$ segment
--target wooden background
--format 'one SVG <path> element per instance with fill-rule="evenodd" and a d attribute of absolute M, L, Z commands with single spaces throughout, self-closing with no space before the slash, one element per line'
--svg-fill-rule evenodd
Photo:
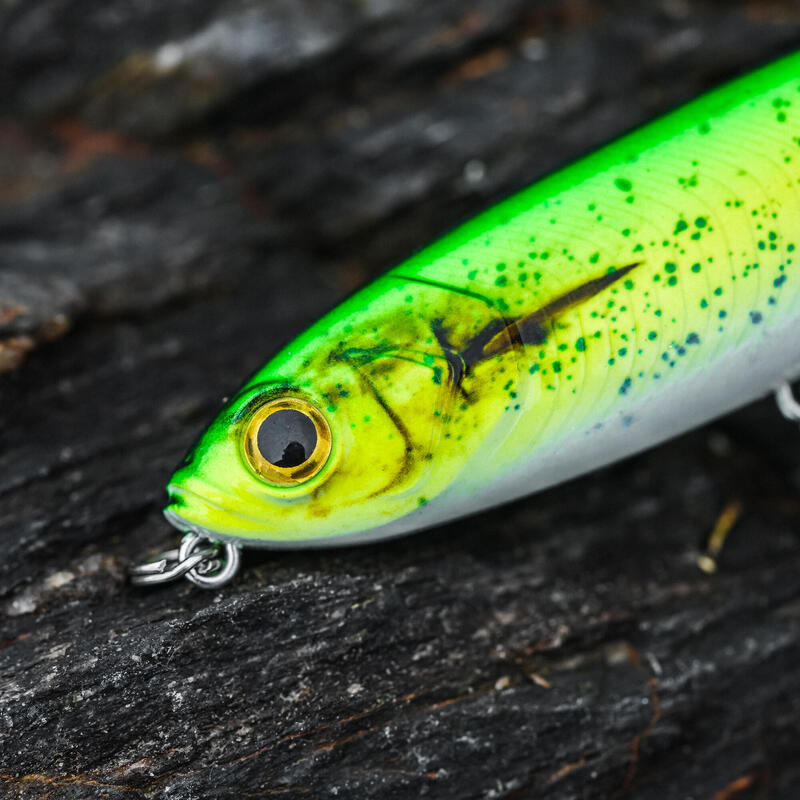
<path fill-rule="evenodd" d="M 350 291 L 469 215 L 554 168 L 709 87 L 800 46 L 800 1 L 625 0 L 315 0 L 126 2 L 122 0 L 6 0 L 0 4 L 0 792 L 2 798 L 167 798 L 174 800 L 265 798 L 617 798 L 740 800 L 800 797 L 800 434 L 767 401 L 636 458 L 492 513 L 387 544 L 322 553 L 247 554 L 239 580 L 211 594 L 182 584 L 136 591 L 125 582 L 126 567 L 177 538 L 159 515 L 170 471 L 228 393 L 287 339 Z M 714 576 L 699 571 L 696 557 L 721 514 L 741 508 Z"/>

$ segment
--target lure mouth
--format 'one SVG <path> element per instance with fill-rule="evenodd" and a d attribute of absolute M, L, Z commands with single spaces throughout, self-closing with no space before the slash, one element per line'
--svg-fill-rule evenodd
<path fill-rule="evenodd" d="M 182 517 L 175 511 L 168 507 L 163 512 L 165 518 L 171 525 L 183 533 L 191 532 L 210 540 L 214 540 L 219 538 L 220 534 L 203 527 L 195 523 L 193 523 Z"/>
<path fill-rule="evenodd" d="M 253 531 L 260 531 L 263 537 L 264 526 L 262 521 L 258 527 L 254 521 L 242 516 L 221 509 L 219 513 L 224 513 L 232 518 L 232 522 L 212 526 L 191 520 L 171 505 L 163 510 L 164 517 L 172 526 L 184 534 L 190 533 L 212 542 L 233 542 L 239 546 L 244 545 L 272 549 L 288 549 L 299 546 L 304 546 L 302 542 L 289 541 L 283 542 L 272 540 L 261 541 Z M 191 514 L 195 517 L 197 506 L 193 504 Z M 237 516 L 239 523 L 235 528 Z"/>
<path fill-rule="evenodd" d="M 168 489 L 170 502 L 163 512 L 166 519 L 172 526 L 183 532 L 192 532 L 211 540 L 246 537 L 255 530 L 263 530 L 264 526 L 263 520 L 252 518 L 231 509 L 217 500 L 209 498 L 183 486 L 170 485 Z"/>

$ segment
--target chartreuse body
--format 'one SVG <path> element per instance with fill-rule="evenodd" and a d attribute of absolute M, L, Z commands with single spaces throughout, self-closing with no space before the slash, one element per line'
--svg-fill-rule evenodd
<path fill-rule="evenodd" d="M 172 478 L 167 516 L 176 527 L 212 538 L 266 546 L 322 545 L 373 540 L 430 526 L 546 487 L 656 443 L 760 396 L 800 371 L 800 53 L 736 81 L 631 134 L 500 203 L 395 268 L 347 300 L 277 354 L 229 402 Z"/>

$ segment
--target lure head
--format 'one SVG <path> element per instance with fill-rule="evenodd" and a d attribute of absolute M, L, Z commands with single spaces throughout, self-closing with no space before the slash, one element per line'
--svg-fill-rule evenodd
<path fill-rule="evenodd" d="M 359 385 L 342 375 L 333 385 L 317 387 L 283 380 L 267 381 L 250 385 L 231 401 L 206 432 L 170 481 L 167 517 L 180 528 L 273 544 L 320 540 L 377 527 L 392 516 L 388 509 L 404 507 L 403 499 L 386 503 L 394 487 L 400 488 L 414 465 L 406 450 L 413 451 L 382 406 Z"/>
<path fill-rule="evenodd" d="M 408 288 L 394 280 L 382 279 L 329 315 L 277 355 L 228 404 L 203 435 L 170 481 L 167 517 L 177 527 L 219 537 L 231 537 L 269 546 L 303 543 L 319 544 L 384 537 L 428 524 L 425 507 L 447 487 L 464 465 L 471 437 L 454 435 L 454 414 L 463 403 L 452 381 L 452 365 L 432 332 L 437 309 L 428 302 L 408 303 Z M 476 318 L 467 324 L 481 326 Z"/>

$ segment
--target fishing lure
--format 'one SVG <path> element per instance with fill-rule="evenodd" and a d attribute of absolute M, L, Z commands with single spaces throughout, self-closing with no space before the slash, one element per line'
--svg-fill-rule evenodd
<path fill-rule="evenodd" d="M 133 571 L 136 583 L 154 583 L 185 574 L 198 585 L 219 586 L 238 569 L 240 546 L 291 547 L 362 543 L 416 531 L 523 496 L 627 456 L 736 408 L 800 376 L 800 281 L 796 264 L 800 239 L 800 52 L 713 91 L 503 201 L 385 274 L 341 304 L 272 358 L 226 405 L 169 481 L 166 519 L 186 534 L 180 550 Z M 784 388 L 781 405 L 788 414 L 799 410 Z"/>

